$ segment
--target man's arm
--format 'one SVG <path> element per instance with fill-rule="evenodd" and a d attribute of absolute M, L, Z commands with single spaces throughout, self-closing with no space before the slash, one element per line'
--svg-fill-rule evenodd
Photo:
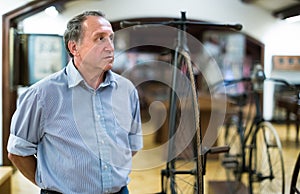
<path fill-rule="evenodd" d="M 8 153 L 8 157 L 18 170 L 28 179 L 33 183 L 36 185 L 35 178 L 36 166 L 37 162 L 36 161 L 36 157 L 34 156 L 24 156 L 26 157 L 16 155 L 14 154 Z"/>

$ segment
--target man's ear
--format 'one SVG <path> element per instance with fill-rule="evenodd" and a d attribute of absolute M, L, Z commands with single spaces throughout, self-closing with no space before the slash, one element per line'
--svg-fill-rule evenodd
<path fill-rule="evenodd" d="M 77 45 L 75 41 L 69 41 L 68 44 L 68 48 L 69 50 L 73 55 L 74 56 L 78 55 L 77 46 Z"/>

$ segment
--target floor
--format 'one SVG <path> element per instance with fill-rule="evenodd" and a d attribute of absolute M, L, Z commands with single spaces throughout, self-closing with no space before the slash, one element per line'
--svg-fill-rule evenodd
<path fill-rule="evenodd" d="M 156 155 L 146 153 L 141 156 L 137 155 L 134 159 L 133 164 L 133 171 L 130 176 L 131 180 L 129 187 L 131 194 L 152 194 L 161 192 L 161 187 L 160 183 L 161 179 L 160 176 L 161 170 L 165 168 L 164 156 L 160 155 Z M 300 145 L 295 143 L 294 139 L 295 135 L 295 130 L 291 128 L 289 135 L 287 137 L 286 129 L 284 125 L 275 125 L 280 137 L 283 147 L 284 160 L 286 179 L 286 183 L 287 191 L 290 183 L 290 178 L 292 173 L 295 161 L 300 149 Z M 219 159 L 216 158 L 207 160 L 207 166 L 204 185 L 205 193 L 207 194 L 209 189 L 208 186 L 208 182 L 214 180 L 225 180 L 225 170 L 221 167 Z M 21 175 L 19 171 L 16 171 L 13 176 L 12 181 L 12 194 L 39 194 L 39 189 L 28 181 Z M 144 136 L 144 150 L 151 150 L 153 147 L 153 135 L 149 134 Z M 143 126 L 146 128 L 148 126 Z"/>

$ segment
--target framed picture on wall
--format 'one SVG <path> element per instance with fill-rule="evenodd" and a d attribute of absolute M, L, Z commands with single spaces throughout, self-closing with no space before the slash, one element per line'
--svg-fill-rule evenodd
<path fill-rule="evenodd" d="M 300 71 L 300 56 L 289 56 L 275 55 L 272 57 L 273 69 L 273 70 L 278 71 Z"/>
<path fill-rule="evenodd" d="M 32 84 L 55 72 L 56 72 L 63 68 L 67 63 L 68 59 L 68 55 L 64 46 L 63 37 L 59 35 L 49 34 L 19 34 L 19 60 L 18 67 L 14 68 L 19 72 L 19 85 L 27 86 Z"/>

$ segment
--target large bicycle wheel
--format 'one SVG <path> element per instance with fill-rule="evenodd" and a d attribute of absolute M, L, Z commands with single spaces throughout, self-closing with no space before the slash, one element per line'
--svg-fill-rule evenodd
<path fill-rule="evenodd" d="M 200 115 L 197 95 L 190 57 L 186 52 L 182 51 L 182 55 L 176 56 L 174 58 L 179 60 L 174 62 L 184 66 L 182 69 L 186 69 L 186 71 L 179 71 L 180 74 L 185 74 L 189 81 L 187 85 L 179 85 L 183 83 L 177 83 L 173 88 L 179 88 L 185 92 L 181 93 L 177 93 L 177 97 L 171 95 L 170 106 L 169 135 L 169 147 L 167 168 L 162 171 L 162 177 L 163 193 L 180 194 L 178 193 L 191 194 L 203 194 L 203 181 L 201 148 L 200 144 L 201 144 L 200 124 L 199 119 Z M 184 136 L 190 137 L 193 136 L 190 142 L 185 149 L 176 150 L 179 144 L 182 149 L 184 143 L 188 142 Z M 178 73 L 178 71 L 173 73 Z"/>
<path fill-rule="evenodd" d="M 278 135 L 275 129 L 270 122 L 261 122 L 257 127 L 252 137 L 249 161 L 249 188 L 250 194 L 259 194 L 263 193 L 274 194 L 284 194 L 285 190 L 284 161 L 283 163 L 282 148 L 281 143 Z"/>
<path fill-rule="evenodd" d="M 233 116 L 229 117 L 225 124 L 224 129 L 224 142 L 226 146 L 227 144 L 230 148 L 229 152 L 224 154 L 222 160 L 222 164 L 225 169 L 226 173 L 227 183 L 228 181 L 228 187 L 231 192 L 229 193 L 236 193 L 240 188 L 241 184 L 238 184 L 242 181 L 243 165 L 243 148 L 242 143 L 241 134 L 239 133 L 238 120 L 239 119 L 237 115 L 231 115 Z"/>

